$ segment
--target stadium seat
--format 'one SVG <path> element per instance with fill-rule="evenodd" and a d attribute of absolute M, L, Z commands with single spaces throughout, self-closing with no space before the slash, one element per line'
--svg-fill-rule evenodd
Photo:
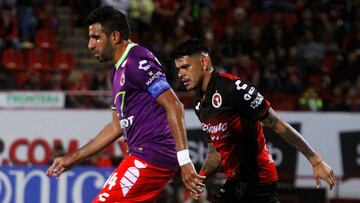
<path fill-rule="evenodd" d="M 23 53 L 20 51 L 11 49 L 7 49 L 3 51 L 3 53 L 1 63 L 2 64 L 8 68 L 10 70 L 24 70 L 24 60 Z"/>
<path fill-rule="evenodd" d="M 35 49 L 31 49 L 28 51 L 27 60 L 27 64 L 30 70 L 37 70 L 41 71 L 50 70 L 49 59 L 49 55 L 47 51 L 39 48 L 33 48 Z"/>
<path fill-rule="evenodd" d="M 51 30 L 43 29 L 36 32 L 35 41 L 35 45 L 36 47 L 40 47 L 45 49 L 49 49 L 53 50 L 56 49 L 57 46 L 56 37 L 55 33 L 50 31 Z"/>
<path fill-rule="evenodd" d="M 53 65 L 56 70 L 66 71 L 70 71 L 74 69 L 75 67 L 75 63 L 74 56 L 70 53 L 62 51 L 60 49 L 56 49 L 58 50 L 55 50 L 53 61 Z"/>

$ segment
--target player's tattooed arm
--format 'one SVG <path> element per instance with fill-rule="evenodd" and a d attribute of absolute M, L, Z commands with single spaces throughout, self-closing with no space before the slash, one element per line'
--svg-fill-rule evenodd
<path fill-rule="evenodd" d="M 206 158 L 204 163 L 199 174 L 210 175 L 216 171 L 220 163 L 221 158 L 219 153 L 216 150 L 213 144 L 209 142 L 208 146 L 208 150 Z"/>
<path fill-rule="evenodd" d="M 281 119 L 271 107 L 268 111 L 267 117 L 261 122 L 265 125 L 264 126 L 268 127 L 278 134 L 279 135 L 291 145 L 294 147 L 304 155 L 311 163 L 314 162 L 316 163 L 317 160 L 310 160 L 314 158 L 315 158 L 317 154 L 314 150 L 309 144 L 302 136 L 302 135 L 289 124 Z"/>
<path fill-rule="evenodd" d="M 316 187 L 319 188 L 321 179 L 327 182 L 330 187 L 330 191 L 334 187 L 335 183 L 335 176 L 333 171 L 330 166 L 321 159 L 320 155 L 315 152 L 306 140 L 302 137 L 300 133 L 298 132 L 291 126 L 286 122 L 281 119 L 272 108 L 269 108 L 267 117 L 262 121 L 264 126 L 268 127 L 272 129 L 290 144 L 303 154 L 309 161 L 313 167 L 313 174 L 316 180 Z"/>

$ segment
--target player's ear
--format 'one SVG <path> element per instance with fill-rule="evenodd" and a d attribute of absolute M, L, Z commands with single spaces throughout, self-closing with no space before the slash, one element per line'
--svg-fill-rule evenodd
<path fill-rule="evenodd" d="M 204 71 L 208 70 L 209 64 L 209 60 L 207 56 L 206 55 L 202 55 L 200 59 L 201 63 L 201 66 Z"/>
<path fill-rule="evenodd" d="M 121 39 L 121 35 L 120 32 L 116 31 L 115 31 L 111 33 L 111 41 L 115 44 L 116 44 L 120 43 Z"/>

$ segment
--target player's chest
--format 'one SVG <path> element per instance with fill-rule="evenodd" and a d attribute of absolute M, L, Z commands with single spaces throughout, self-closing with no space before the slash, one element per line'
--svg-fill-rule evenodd
<path fill-rule="evenodd" d="M 231 95 L 228 94 L 224 91 L 218 90 L 214 90 L 201 97 L 197 97 L 195 101 L 195 105 L 194 109 L 201 122 L 208 122 L 209 120 L 213 121 L 218 120 L 223 120 L 233 112 L 232 108 L 232 104 Z"/>
<path fill-rule="evenodd" d="M 124 92 L 129 90 L 130 88 L 131 90 L 131 84 L 129 80 L 129 77 L 127 73 L 126 68 L 121 68 L 121 69 L 116 71 L 113 78 L 112 85 L 113 89 L 112 87 L 114 93 Z"/>

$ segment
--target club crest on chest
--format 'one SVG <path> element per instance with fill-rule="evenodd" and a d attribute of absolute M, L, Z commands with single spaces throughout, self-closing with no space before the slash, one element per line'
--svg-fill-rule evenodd
<path fill-rule="evenodd" d="M 219 108 L 222 104 L 222 98 L 220 94 L 221 93 L 215 92 L 212 97 L 212 104 L 214 108 Z"/>
<path fill-rule="evenodd" d="M 120 77 L 120 86 L 123 86 L 125 82 L 125 75 L 123 72 Z"/>

